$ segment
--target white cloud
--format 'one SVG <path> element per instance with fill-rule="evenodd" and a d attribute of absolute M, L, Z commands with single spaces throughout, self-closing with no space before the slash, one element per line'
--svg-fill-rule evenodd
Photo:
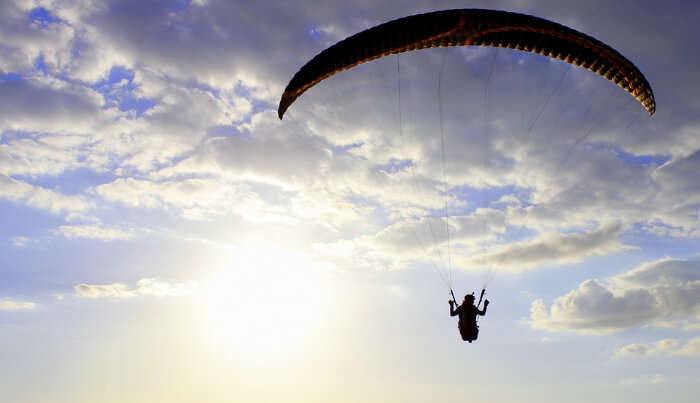
<path fill-rule="evenodd" d="M 32 302 L 24 301 L 20 301 L 8 298 L 0 299 L 0 311 L 4 310 L 7 311 L 28 310 L 32 310 L 36 308 L 36 303 Z"/>
<path fill-rule="evenodd" d="M 109 228 L 98 225 L 61 225 L 55 232 L 63 235 L 68 238 L 81 238 L 94 239 L 106 241 L 121 240 L 131 240 L 135 235 L 133 231 L 126 231 L 115 228 Z"/>
<path fill-rule="evenodd" d="M 676 287 L 691 283 L 700 279 L 700 263 L 697 259 L 687 260 L 669 258 L 665 258 L 656 261 L 645 263 L 634 269 L 616 276 L 612 278 L 613 281 L 624 286 L 628 286 L 650 287 L 662 285 Z"/>
<path fill-rule="evenodd" d="M 584 281 L 578 288 L 555 300 L 548 309 L 543 300 L 537 300 L 532 303 L 529 322 L 534 328 L 552 331 L 574 331 L 601 334 L 618 332 L 625 329 L 660 323 L 670 325 L 669 319 L 682 319 L 691 320 L 696 324 L 700 319 L 700 263 L 696 260 L 663 259 L 658 261 L 651 262 L 603 282 L 594 279 Z M 627 352 L 645 353 L 651 350 L 648 346 L 635 345 L 630 347 Z"/>
<path fill-rule="evenodd" d="M 660 384 L 666 382 L 667 380 L 666 376 L 665 376 L 662 374 L 656 374 L 652 376 L 650 382 L 653 384 Z"/>
<path fill-rule="evenodd" d="M 666 376 L 662 374 L 649 374 L 641 375 L 636 377 L 624 378 L 620 380 L 620 384 L 627 386 L 652 385 L 658 385 L 663 383 L 668 380 Z"/>
<path fill-rule="evenodd" d="M 175 166 L 161 170 L 153 174 L 153 178 L 168 178 L 180 175 L 197 174 L 214 174 L 232 180 L 247 180 L 291 188 L 296 188 L 304 184 L 311 184 L 317 182 L 333 182 L 327 176 L 333 163 L 343 163 L 333 161 L 330 151 L 325 143 L 311 137 L 305 133 L 296 133 L 288 127 L 280 127 L 277 117 L 271 110 L 255 115 L 249 125 L 238 128 L 232 127 L 222 130 L 222 134 L 206 139 L 192 155 Z"/>
<path fill-rule="evenodd" d="M 683 346 L 676 351 L 675 354 L 683 356 L 700 356 L 700 337 L 696 337 L 689 341 Z"/>
<path fill-rule="evenodd" d="M 430 250 L 442 247 L 447 243 L 446 224 L 450 226 L 450 241 L 455 246 L 461 243 L 472 243 L 493 240 L 496 236 L 505 232 L 505 218 L 502 211 L 490 209 L 478 209 L 468 216 L 454 216 L 447 219 L 439 217 L 435 218 L 429 217 L 402 221 L 387 227 L 375 235 L 371 242 L 377 247 L 395 253 L 401 252 L 414 254 L 424 248 Z"/>
<path fill-rule="evenodd" d="M 43 61 L 49 69 L 61 71 L 70 60 L 70 47 L 75 31 L 71 25 L 60 22 L 51 23 L 45 26 L 29 19 L 27 13 L 38 5 L 38 2 L 18 1 L 5 1 L 3 5 L 3 12 L 0 16 L 0 37 L 4 38 L 0 49 L 0 72 L 24 71 L 32 69 L 37 58 L 42 57 Z"/>
<path fill-rule="evenodd" d="M 125 284 L 117 283 L 97 285 L 92 284 L 79 284 L 74 286 L 75 293 L 79 296 L 89 298 L 113 297 L 120 298 L 127 298 L 141 296 L 156 296 L 160 297 L 171 296 L 187 296 L 192 295 L 196 288 L 196 284 L 192 283 L 170 283 L 151 278 L 145 278 L 138 281 L 135 287 L 132 288 Z"/>
<path fill-rule="evenodd" d="M 127 285 L 118 283 L 112 283 L 114 284 L 97 285 L 79 284 L 74 286 L 74 289 L 77 295 L 90 298 L 107 297 L 132 297 L 138 295 L 130 290 Z"/>
<path fill-rule="evenodd" d="M 8 177 L 0 174 L 0 197 L 15 202 L 22 202 L 29 206 L 49 211 L 56 214 L 61 212 L 82 211 L 86 210 L 90 207 L 90 203 L 83 198 L 78 196 L 65 196 L 50 190 L 41 187 L 33 186 L 25 182 Z"/>
<path fill-rule="evenodd" d="M 675 339 L 665 339 L 652 344 L 630 344 L 622 347 L 614 354 L 617 356 L 638 356 L 653 355 L 667 353 L 675 349 L 677 349 L 680 342 Z"/>
<path fill-rule="evenodd" d="M 87 166 L 87 164 L 81 161 L 87 154 L 87 146 L 92 139 L 85 136 L 57 135 L 47 135 L 31 138 L 25 137 L 15 138 L 10 137 L 5 144 L 0 144 L 0 173 L 7 175 L 26 175 L 30 176 L 41 175 L 58 175 L 68 170 Z"/>
<path fill-rule="evenodd" d="M 27 245 L 30 241 L 30 239 L 26 237 L 22 236 L 17 236 L 10 239 L 11 244 L 15 247 L 20 248 L 27 246 Z"/>
<path fill-rule="evenodd" d="M 438 217 L 406 218 L 369 235 L 363 235 L 350 239 L 342 239 L 331 242 L 318 242 L 314 244 L 314 250 L 327 258 L 335 261 L 338 266 L 363 267 L 368 269 L 393 268 L 391 269 L 405 268 L 410 262 L 417 261 L 431 262 L 442 267 L 446 266 L 447 252 L 446 220 Z M 491 241 L 505 231 L 503 211 L 481 208 L 468 215 L 449 218 L 451 254 L 453 260 L 477 247 L 481 243 Z"/>
<path fill-rule="evenodd" d="M 119 202 L 131 207 L 168 209 L 173 208 L 181 214 L 184 218 L 198 220 L 207 220 L 217 216 L 235 214 L 247 220 L 254 222 L 268 222 L 293 223 L 297 220 L 291 215 L 286 207 L 268 203 L 263 199 L 246 184 L 237 184 L 215 179 L 188 179 L 157 182 L 127 178 L 117 180 L 111 183 L 98 186 L 94 191 L 106 200 Z"/>
<path fill-rule="evenodd" d="M 650 344 L 631 344 L 621 347 L 615 354 L 616 356 L 623 357 L 662 355 L 687 356 L 690 357 L 700 355 L 700 337 L 695 337 L 684 343 L 676 339 L 666 339 Z"/>

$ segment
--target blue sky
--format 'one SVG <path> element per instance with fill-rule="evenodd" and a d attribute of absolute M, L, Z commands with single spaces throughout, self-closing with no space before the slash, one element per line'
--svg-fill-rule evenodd
<path fill-rule="evenodd" d="M 0 391 L 11 402 L 369 401 L 376 402 L 463 401 L 467 398 L 498 402 L 695 401 L 700 390 L 700 129 L 698 21 L 700 7 L 687 2 L 435 1 L 365 2 L 179 1 L 5 0 L 0 23 Z M 630 95 L 590 72 L 537 55 L 489 48 L 431 49 L 382 58 L 331 77 L 306 92 L 279 121 L 276 110 L 281 93 L 293 74 L 319 51 L 352 34 L 395 18 L 434 10 L 465 7 L 490 8 L 530 14 L 562 23 L 611 45 L 638 66 L 654 89 L 658 111 L 651 118 Z M 462 343 L 447 304 L 450 284 L 459 297 L 485 285 L 491 303 L 477 343 Z"/>

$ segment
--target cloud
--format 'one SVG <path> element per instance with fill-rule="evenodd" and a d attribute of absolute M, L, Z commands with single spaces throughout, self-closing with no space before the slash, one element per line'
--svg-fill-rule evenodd
<path fill-rule="evenodd" d="M 254 115 L 251 119 L 251 123 L 239 127 L 231 126 L 223 127 L 209 137 L 187 158 L 175 166 L 163 169 L 151 176 L 155 178 L 168 178 L 191 174 L 212 174 L 241 181 L 253 181 L 291 188 L 297 188 L 305 183 L 317 182 L 324 175 L 328 175 L 332 156 L 327 144 L 304 133 L 298 133 L 288 126 L 281 128 L 275 114 L 270 110 Z M 332 178 L 328 178 L 328 182 L 332 182 Z"/>
<path fill-rule="evenodd" d="M 700 279 L 700 263 L 697 259 L 691 260 L 686 260 L 669 258 L 665 258 L 656 261 L 645 263 L 634 269 L 616 276 L 612 278 L 612 281 L 624 286 L 652 287 L 661 285 L 665 286 L 676 287 L 691 283 Z"/>
<path fill-rule="evenodd" d="M 667 382 L 668 378 L 663 374 L 657 374 L 648 374 L 642 375 L 635 377 L 625 378 L 619 381 L 621 385 L 628 386 L 651 385 L 658 385 Z"/>
<path fill-rule="evenodd" d="M 404 252 L 414 254 L 422 249 L 432 250 L 441 247 L 447 243 L 446 225 L 450 225 L 450 241 L 455 245 L 462 243 L 475 243 L 494 239 L 497 235 L 505 233 L 505 218 L 502 211 L 492 209 L 480 208 L 469 215 L 448 217 L 448 221 L 439 217 L 427 217 L 418 219 L 404 220 L 387 227 L 374 236 L 372 242 L 375 247 L 395 253 Z"/>
<path fill-rule="evenodd" d="M 90 298 L 109 297 L 133 297 L 139 295 L 129 289 L 127 285 L 118 283 L 112 283 L 114 284 L 98 285 L 79 284 L 74 286 L 74 289 L 77 295 Z"/>
<path fill-rule="evenodd" d="M 667 326 L 674 322 L 664 322 L 670 319 L 688 319 L 697 324 L 700 319 L 700 261 L 673 259 L 668 258 L 648 263 L 603 282 L 595 279 L 586 280 L 576 289 L 561 297 L 556 298 L 549 308 L 542 299 L 532 302 L 529 323 L 534 328 L 552 331 L 575 331 L 584 333 L 609 334 L 636 327 L 659 324 Z M 643 354 L 651 350 L 648 346 L 635 345 L 628 348 L 627 352 Z"/>
<path fill-rule="evenodd" d="M 74 288 L 76 295 L 88 298 L 100 298 L 104 297 L 127 298 L 142 296 L 156 296 L 160 297 L 171 296 L 187 296 L 192 295 L 196 287 L 194 283 L 170 283 L 151 278 L 145 278 L 138 281 L 135 287 L 132 288 L 125 284 L 117 283 L 99 285 L 81 284 L 75 285 Z"/>
<path fill-rule="evenodd" d="M 27 245 L 30 241 L 30 239 L 26 237 L 22 236 L 18 236 L 11 238 L 10 241 L 13 246 L 14 247 L 21 248 L 27 246 Z"/>
<path fill-rule="evenodd" d="M 63 212 L 85 211 L 91 207 L 90 202 L 79 196 L 65 196 L 48 189 L 31 185 L 23 181 L 17 180 L 4 175 L 0 174 L 0 199 L 5 199 L 16 202 L 22 202 L 29 206 L 49 211 L 56 214 Z"/>
<path fill-rule="evenodd" d="M 682 347 L 675 352 L 675 354 L 683 356 L 700 356 L 700 337 L 696 337 L 689 341 Z"/>
<path fill-rule="evenodd" d="M 86 162 L 89 146 L 92 139 L 88 136 L 66 135 L 40 135 L 30 136 L 24 135 L 12 136 L 8 135 L 6 143 L 0 145 L 0 174 L 32 176 L 43 175 L 59 175 L 63 172 L 89 166 Z"/>
<path fill-rule="evenodd" d="M 680 237 L 694 237 L 700 235 L 700 218 L 697 213 L 700 202 L 700 183 L 697 179 L 696 173 L 700 168 L 700 150 L 694 152 L 687 156 L 673 159 L 656 170 L 653 177 L 662 190 L 657 197 L 664 197 L 664 203 L 672 207 L 668 209 L 653 212 L 653 216 L 648 222 L 648 229 L 659 234 Z"/>
<path fill-rule="evenodd" d="M 700 337 L 695 337 L 684 344 L 680 341 L 676 339 L 667 339 L 656 342 L 652 344 L 630 344 L 622 347 L 615 352 L 615 356 L 624 357 L 663 355 L 686 356 L 690 357 L 695 356 L 700 356 Z"/>
<path fill-rule="evenodd" d="M 27 14 L 39 4 L 32 1 L 3 1 L 3 12 L 0 16 L 0 35 L 3 39 L 3 43 L 0 47 L 0 72 L 25 71 L 32 69 L 37 58 L 41 58 L 46 66 L 53 70 L 61 70 L 70 60 L 70 43 L 75 33 L 74 27 L 62 22 L 49 23 L 45 25 L 39 21 L 30 19 Z"/>
<path fill-rule="evenodd" d="M 570 234 L 548 233 L 523 241 L 509 244 L 496 251 L 474 256 L 466 259 L 468 265 L 503 268 L 513 271 L 522 271 L 546 264 L 562 264 L 576 262 L 593 255 L 605 255 L 628 248 L 617 240 L 622 230 L 622 226 L 618 223 L 604 225 L 593 231 L 583 234 Z"/>
<path fill-rule="evenodd" d="M 64 133 L 90 133 L 99 127 L 102 118 L 107 116 L 100 110 L 103 104 L 102 95 L 95 91 L 82 85 L 70 83 L 43 75 L 24 80 L 0 82 L 0 102 L 5 106 L 0 112 L 0 131 L 14 131 Z"/>
<path fill-rule="evenodd" d="M 404 219 L 388 226 L 371 235 L 364 235 L 351 239 L 342 239 L 332 242 L 316 242 L 313 247 L 315 252 L 333 261 L 340 267 L 346 267 L 372 269 L 387 268 L 396 269 L 405 268 L 411 262 L 421 261 L 444 266 L 443 259 L 447 259 L 447 249 L 446 222 L 444 218 L 434 217 Z M 480 208 L 468 215 L 449 218 L 451 255 L 455 261 L 459 256 L 472 250 L 482 243 L 491 241 L 505 232 L 504 215 L 502 211 L 486 208 Z"/>
<path fill-rule="evenodd" d="M 656 309 L 656 300 L 644 290 L 633 290 L 617 296 L 608 290 L 599 282 L 595 280 L 587 280 L 581 284 L 579 288 L 561 297 L 557 298 L 548 310 L 543 300 L 537 300 L 532 303 L 530 317 L 534 328 L 556 331 L 561 330 L 572 330 L 593 333 L 611 333 L 626 328 L 648 323 L 659 315 Z"/>
<path fill-rule="evenodd" d="M 318 188 L 325 188 L 335 200 L 347 199 L 350 192 L 368 198 L 385 208 L 391 222 L 440 207 L 447 197 L 452 207 L 460 205 L 453 195 L 444 196 L 442 187 L 508 185 L 531 189 L 533 205 L 510 209 L 508 224 L 526 226 L 540 232 L 594 225 L 616 219 L 628 224 L 651 217 L 660 224 L 645 227 L 659 231 L 666 224 L 681 227 L 686 236 L 699 227 L 690 204 L 682 211 L 672 207 L 667 192 L 681 200 L 698 191 L 686 186 L 670 186 L 657 201 L 653 168 L 629 164 L 608 149 L 575 142 L 581 135 L 562 117 L 545 115 L 531 133 L 523 133 L 522 115 L 531 99 L 537 83 L 507 71 L 506 57 L 500 58 L 494 73 L 500 77 L 488 86 L 478 74 L 460 74 L 489 62 L 492 54 L 482 49 L 460 49 L 449 56 L 444 99 L 461 99 L 443 104 L 445 150 L 435 134 L 437 124 L 424 94 L 434 94 L 434 82 L 420 79 L 442 55 L 437 52 L 423 52 L 402 66 L 402 79 L 411 85 L 405 88 L 403 135 L 398 135 L 395 88 L 377 85 L 395 76 L 395 63 L 374 63 L 376 74 L 339 74 L 326 88 L 305 93 L 299 118 L 278 122 L 272 109 L 292 70 L 320 49 L 342 37 L 397 15 L 391 7 L 378 5 L 365 14 L 351 5 L 302 13 L 299 7 L 283 6 L 263 12 L 252 7 L 244 10 L 222 1 L 184 5 L 176 10 L 164 3 L 120 2 L 120 6 L 84 1 L 71 3 L 41 3 L 54 19 L 43 26 L 27 16 L 36 3 L 14 2 L 5 15 L 7 38 L 23 38 L 6 42 L 13 52 L 32 48 L 31 44 L 59 37 L 26 54 L 32 65 L 38 54 L 44 57 L 48 72 L 2 83 L 10 108 L 0 119 L 3 129 L 48 132 L 52 138 L 12 140 L 5 144 L 7 159 L 0 151 L 0 169 L 7 174 L 56 174 L 80 166 L 116 172 L 129 178 L 134 170 L 151 173 L 150 178 L 175 180 L 176 176 L 221 175 L 229 182 L 252 180 L 300 190 L 299 198 L 317 197 Z M 127 106 L 110 98 L 117 89 L 121 99 L 147 100 L 154 105 L 140 116 L 121 109 Z M 597 82 L 576 69 L 565 76 L 567 85 L 582 91 Z M 412 169 L 387 174 L 379 166 L 393 160 L 410 161 Z M 474 118 L 464 119 L 464 109 L 483 114 L 486 103 L 495 109 L 490 123 Z M 543 66 L 521 57 L 523 75 L 539 72 Z M 59 143 L 57 134 L 84 133 L 78 144 Z M 615 130 L 595 131 L 589 138 L 597 142 L 609 141 Z M 581 101 L 564 90 L 555 95 L 575 106 Z M 212 215 L 218 204 L 203 204 L 197 216 Z M 114 84 L 109 76 L 123 69 L 131 75 Z M 679 173 L 667 168 L 662 180 L 670 185 Z M 355 19 L 337 19 L 347 7 L 354 9 Z M 476 89 L 488 98 L 461 96 Z M 596 109 L 611 109 L 603 97 Z M 346 152 L 332 152 L 334 146 L 350 146 Z M 622 125 L 614 116 L 603 123 Z M 309 36 L 308 27 L 313 27 L 320 37 Z M 554 76 L 564 71 L 552 63 Z M 581 18 L 570 22 L 579 24 L 591 21 Z M 560 162 L 573 150 L 566 164 Z M 281 66 L 269 60 L 284 60 Z M 535 146 L 546 140 L 548 147 Z M 513 88 L 504 93 L 500 86 Z"/>
<path fill-rule="evenodd" d="M 114 228 L 109 228 L 97 225 L 61 225 L 55 232 L 69 238 L 78 238 L 95 239 L 104 241 L 123 240 L 129 240 L 134 238 L 135 234 L 131 231 L 125 231 Z"/>
<path fill-rule="evenodd" d="M 675 339 L 665 339 L 652 344 L 630 344 L 622 347 L 614 354 L 617 356 L 638 356 L 653 355 L 667 353 L 678 348 L 679 341 Z"/>
<path fill-rule="evenodd" d="M 468 215 L 450 217 L 450 255 L 454 266 L 466 269 L 490 267 L 505 271 L 518 272 L 535 269 L 545 264 L 563 264 L 581 261 L 586 257 L 613 253 L 629 248 L 617 241 L 623 227 L 619 224 L 608 224 L 586 234 L 570 234 L 546 233 L 524 241 L 507 244 L 503 246 L 491 246 L 507 231 L 505 213 L 501 210 L 481 208 Z M 378 264 L 397 268 L 404 267 L 411 261 L 422 260 L 432 261 L 446 259 L 447 241 L 444 218 L 427 218 L 407 219 L 388 226 L 373 235 L 363 235 L 350 240 L 343 240 L 327 243 L 317 243 L 314 248 L 317 252 L 338 258 L 343 256 L 357 265 L 359 260 L 366 260 L 366 265 Z M 474 251 L 489 250 L 493 251 L 474 254 Z M 392 259 L 396 259 L 395 264 L 388 264 Z"/>
<path fill-rule="evenodd" d="M 652 165 L 633 164 L 625 161 L 620 154 L 604 147 L 590 147 L 574 152 L 575 159 L 570 159 L 559 167 L 566 154 L 564 145 L 558 152 L 549 149 L 538 153 L 550 152 L 555 155 L 545 155 L 537 159 L 538 164 L 531 167 L 532 162 L 524 161 L 521 169 L 530 172 L 522 178 L 517 175 L 511 179 L 516 183 L 526 178 L 524 185 L 532 189 L 531 197 L 523 203 L 509 207 L 509 224 L 534 228 L 540 231 L 562 230 L 568 228 L 585 227 L 605 222 L 620 222 L 627 226 L 639 222 L 646 222 L 651 212 L 655 212 L 660 216 L 667 214 L 674 208 L 666 199 L 661 198 L 659 185 L 654 181 L 653 176 L 656 168 Z"/>
<path fill-rule="evenodd" d="M 8 298 L 0 299 L 0 311 L 4 310 L 6 311 L 29 310 L 35 309 L 37 305 L 34 302 L 20 301 Z"/>
<path fill-rule="evenodd" d="M 296 219 L 285 206 L 278 206 L 265 200 L 248 185 L 231 183 L 213 178 L 199 178 L 163 181 L 150 181 L 127 178 L 117 180 L 111 183 L 98 186 L 94 191 L 106 200 L 118 202 L 131 207 L 158 209 L 166 209 L 173 208 L 185 218 L 195 220 L 208 220 L 218 216 L 234 214 L 252 222 L 265 222 L 294 223 Z"/>

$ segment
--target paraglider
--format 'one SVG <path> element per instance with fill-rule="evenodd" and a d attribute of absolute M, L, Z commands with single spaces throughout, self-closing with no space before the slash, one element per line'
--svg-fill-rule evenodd
<path fill-rule="evenodd" d="M 278 107 L 278 116 L 281 120 L 289 107 L 305 92 L 315 85 L 339 72 L 388 55 L 435 47 L 470 46 L 481 46 L 505 48 L 539 54 L 585 68 L 614 83 L 632 95 L 646 110 L 650 116 L 655 113 L 656 105 L 652 88 L 640 70 L 628 59 L 610 46 L 588 35 L 551 21 L 533 16 L 505 11 L 478 9 L 453 9 L 409 16 L 384 23 L 351 36 L 322 51 L 307 63 L 294 75 L 283 92 Z M 485 316 L 489 302 L 487 298 L 484 302 L 483 309 L 479 309 L 484 293 L 483 289 L 478 303 L 474 306 L 475 298 L 473 293 L 465 296 L 461 305 L 458 305 L 453 293 L 450 302 L 450 316 L 459 316 L 459 329 L 463 340 L 473 342 L 478 336 L 477 316 Z M 449 252 L 449 227 L 446 225 L 448 245 Z M 443 172 L 444 168 L 444 153 L 443 149 Z"/>
<path fill-rule="evenodd" d="M 528 15 L 495 10 L 471 9 L 454 9 L 415 15 L 394 20 L 371 28 L 349 37 L 322 51 L 299 70 L 290 81 L 281 97 L 278 108 L 278 115 L 281 120 L 286 111 L 295 100 L 314 85 L 341 71 L 384 56 L 426 48 L 457 46 L 491 46 L 525 51 L 563 60 L 574 65 L 586 68 L 615 83 L 635 97 L 644 107 L 650 115 L 654 114 L 656 107 L 653 91 L 645 77 L 635 65 L 613 48 L 592 37 L 554 22 Z"/>

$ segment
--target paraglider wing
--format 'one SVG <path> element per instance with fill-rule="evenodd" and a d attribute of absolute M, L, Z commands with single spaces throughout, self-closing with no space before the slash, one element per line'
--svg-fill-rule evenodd
<path fill-rule="evenodd" d="M 432 47 L 465 46 L 489 46 L 521 50 L 555 58 L 586 68 L 617 84 L 635 97 L 651 115 L 655 112 L 655 102 L 652 89 L 643 74 L 626 58 L 609 46 L 587 35 L 559 24 L 538 17 L 502 11 L 473 9 L 457 9 L 415 15 L 391 21 L 366 30 L 345 39 L 321 52 L 299 70 L 288 84 L 281 98 L 278 109 L 280 120 L 288 108 L 299 96 L 314 85 L 338 72 L 387 55 Z"/>

